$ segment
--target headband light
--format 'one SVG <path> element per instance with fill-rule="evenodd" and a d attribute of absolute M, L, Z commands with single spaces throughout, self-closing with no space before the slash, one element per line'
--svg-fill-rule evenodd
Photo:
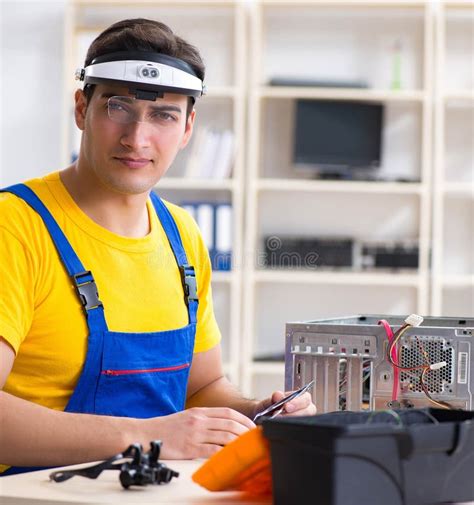
<path fill-rule="evenodd" d="M 118 84 L 127 85 L 132 93 L 138 98 L 154 100 L 158 97 L 162 97 L 165 92 L 181 94 L 195 98 L 202 96 L 206 92 L 206 88 L 200 78 L 196 76 L 192 68 L 182 60 L 158 53 L 140 52 L 121 52 L 102 56 L 94 59 L 91 64 L 76 71 L 76 80 L 84 81 L 85 84 Z"/>

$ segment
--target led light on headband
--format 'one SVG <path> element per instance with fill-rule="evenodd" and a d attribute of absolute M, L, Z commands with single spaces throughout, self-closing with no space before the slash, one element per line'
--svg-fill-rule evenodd
<path fill-rule="evenodd" d="M 191 66 L 183 60 L 166 55 L 150 52 L 139 52 L 128 51 L 113 53 L 97 57 L 87 67 L 76 70 L 76 80 L 84 81 L 84 84 L 118 84 L 127 85 L 130 91 L 137 99 L 155 100 L 166 92 L 187 95 L 194 99 L 205 94 L 206 89 L 201 79 L 197 77 Z"/>

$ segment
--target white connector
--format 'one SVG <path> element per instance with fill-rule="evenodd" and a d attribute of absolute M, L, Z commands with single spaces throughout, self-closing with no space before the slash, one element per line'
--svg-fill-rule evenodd
<path fill-rule="evenodd" d="M 413 327 L 416 327 L 421 325 L 424 319 L 422 316 L 415 314 L 411 314 L 405 319 L 405 323 Z"/>
<path fill-rule="evenodd" d="M 446 366 L 448 364 L 444 361 L 436 363 L 430 365 L 430 369 L 433 370 L 438 370 Z"/>

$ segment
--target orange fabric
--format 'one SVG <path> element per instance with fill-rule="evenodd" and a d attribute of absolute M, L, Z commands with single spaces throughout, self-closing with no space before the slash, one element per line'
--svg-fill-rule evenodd
<path fill-rule="evenodd" d="M 240 474 L 240 481 L 238 487 L 238 489 L 252 495 L 267 495 L 272 494 L 272 487 L 271 464 L 270 457 L 268 456 L 258 461 Z"/>
<path fill-rule="evenodd" d="M 240 490 L 253 495 L 272 494 L 271 465 L 268 441 L 264 438 L 261 427 L 257 427 L 241 436 L 215 454 L 200 467 L 192 476 L 193 481 L 211 491 Z"/>

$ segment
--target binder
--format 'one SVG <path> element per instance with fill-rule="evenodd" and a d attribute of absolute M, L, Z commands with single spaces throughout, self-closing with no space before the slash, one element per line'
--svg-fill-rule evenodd
<path fill-rule="evenodd" d="M 222 203 L 216 204 L 212 202 L 192 202 L 186 201 L 181 203 L 181 207 L 187 211 L 195 220 L 201 232 L 205 244 L 209 252 L 212 269 L 216 271 L 230 271 L 232 267 L 233 220 L 232 213 L 232 205 L 228 203 Z"/>
<path fill-rule="evenodd" d="M 204 242 L 210 253 L 214 250 L 214 206 L 210 203 L 201 203 L 196 205 L 196 220 L 199 227 L 204 240 Z"/>
<path fill-rule="evenodd" d="M 215 248 L 214 261 L 213 263 L 215 270 L 226 271 L 230 271 L 232 262 L 232 236 L 233 232 L 232 221 L 232 208 L 230 204 L 219 204 L 215 206 Z"/>

